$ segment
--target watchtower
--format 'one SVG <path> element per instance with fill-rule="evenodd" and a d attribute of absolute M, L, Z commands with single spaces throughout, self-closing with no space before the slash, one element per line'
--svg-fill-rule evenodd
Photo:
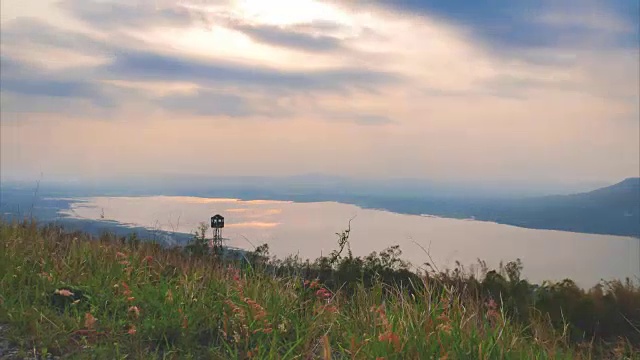
<path fill-rule="evenodd" d="M 224 228 L 224 217 L 216 213 L 211 219 L 211 227 L 213 231 L 213 235 L 212 244 L 213 249 L 217 251 L 222 249 L 223 239 L 221 233 L 221 229 Z"/>

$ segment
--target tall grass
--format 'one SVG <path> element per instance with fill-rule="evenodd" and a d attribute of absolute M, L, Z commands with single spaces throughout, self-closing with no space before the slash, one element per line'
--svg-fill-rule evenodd
<path fill-rule="evenodd" d="M 67 233 L 56 227 L 39 227 L 34 223 L 0 223 L 0 323 L 9 327 L 6 336 L 25 355 L 29 353 L 63 355 L 73 358 L 101 359 L 148 358 L 177 359 L 522 359 L 638 358 L 624 338 L 608 353 L 596 352 L 591 345 L 575 346 L 570 344 L 566 336 L 541 317 L 524 324 L 512 320 L 501 304 L 464 295 L 457 287 L 444 284 L 429 286 L 427 278 L 421 277 L 423 283 L 410 289 L 378 282 L 357 284 L 348 291 L 337 288 L 328 289 L 322 282 L 291 275 L 278 277 L 255 268 L 229 265 L 208 256 L 191 256 L 178 249 L 166 249 L 151 243 L 123 243 L 110 236 L 95 239 L 84 233 Z"/>

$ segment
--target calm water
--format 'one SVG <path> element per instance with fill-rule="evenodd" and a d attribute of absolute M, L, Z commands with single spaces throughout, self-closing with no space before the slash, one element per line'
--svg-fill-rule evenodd
<path fill-rule="evenodd" d="M 248 249 L 268 242 L 271 254 L 281 257 L 291 254 L 313 259 L 334 249 L 338 237 L 334 234 L 347 228 L 349 219 L 353 218 L 350 241 L 354 255 L 365 255 L 395 244 L 400 245 L 405 259 L 418 266 L 430 260 L 419 244 L 427 250 L 439 268 L 452 267 L 457 260 L 466 265 L 474 264 L 478 258 L 485 260 L 490 266 L 518 258 L 523 261 L 525 277 L 532 281 L 573 279 L 583 286 L 592 286 L 601 279 L 640 278 L 640 240 L 626 237 L 585 234 L 557 231 L 527 229 L 487 222 L 397 214 L 386 211 L 363 209 L 353 205 L 332 202 L 302 203 L 275 201 L 197 198 L 156 196 L 152 197 L 101 197 L 82 199 L 88 202 L 74 204 L 66 214 L 76 217 L 111 220 L 130 225 L 192 234 L 201 221 L 207 222 L 210 216 L 219 213 L 225 216 L 226 225 L 222 232 L 229 246 Z"/>

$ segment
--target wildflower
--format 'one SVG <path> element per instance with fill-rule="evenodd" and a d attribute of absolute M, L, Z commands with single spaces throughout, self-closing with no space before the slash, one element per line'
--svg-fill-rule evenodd
<path fill-rule="evenodd" d="M 119 263 L 124 266 L 126 266 L 130 265 L 129 261 L 127 260 L 122 260 L 124 261 L 120 261 Z"/>
<path fill-rule="evenodd" d="M 43 272 L 40 273 L 40 275 L 41 277 L 47 279 L 50 283 L 53 279 L 50 273 L 48 273 L 43 271 Z"/>
<path fill-rule="evenodd" d="M 497 320 L 499 318 L 500 314 L 498 311 L 492 309 L 487 311 L 487 317 L 493 321 L 493 320 Z"/>
<path fill-rule="evenodd" d="M 123 294 L 126 296 L 130 296 L 132 292 L 131 291 L 129 287 L 126 282 L 122 282 L 122 285 L 124 289 Z"/>
<path fill-rule="evenodd" d="M 320 299 L 327 299 L 331 297 L 332 295 L 330 291 L 325 288 L 320 288 L 320 289 L 316 291 L 316 296 Z"/>
<path fill-rule="evenodd" d="M 97 320 L 91 313 L 87 312 L 85 315 L 85 319 L 84 324 L 85 328 L 89 329 L 93 329 L 94 326 Z"/>
<path fill-rule="evenodd" d="M 117 258 L 125 258 L 127 255 L 121 252 L 117 252 L 116 255 Z"/>
<path fill-rule="evenodd" d="M 259 320 L 267 316 L 266 310 L 259 304 L 256 301 L 249 298 L 243 298 L 244 302 L 249 306 L 255 319 Z"/>
<path fill-rule="evenodd" d="M 65 289 L 58 289 L 54 292 L 57 294 L 66 297 L 74 296 L 74 293 L 69 290 Z"/>
<path fill-rule="evenodd" d="M 142 262 L 145 263 L 149 263 L 153 261 L 153 257 L 151 256 L 146 256 L 143 260 Z"/>
<path fill-rule="evenodd" d="M 338 312 L 338 308 L 336 306 L 330 305 L 328 305 L 324 307 L 324 310 L 330 313 L 336 313 Z"/>
<path fill-rule="evenodd" d="M 496 309 L 498 309 L 498 304 L 492 299 L 490 299 L 486 304 L 488 310 L 486 314 L 487 318 L 491 320 L 492 322 L 497 320 L 500 316 L 500 312 Z"/>
<path fill-rule="evenodd" d="M 310 280 L 304 280 L 303 284 L 305 285 L 303 286 L 308 286 L 310 282 L 308 281 Z"/>
<path fill-rule="evenodd" d="M 382 326 L 386 331 L 379 335 L 378 340 L 382 342 L 387 342 L 393 345 L 396 352 L 398 352 L 401 350 L 401 346 L 399 336 L 393 332 L 393 328 L 386 315 L 385 307 L 381 304 L 378 308 L 372 306 L 371 311 L 377 313 L 380 320 Z"/>
<path fill-rule="evenodd" d="M 129 297 L 128 296 L 127 301 L 131 302 L 135 300 L 135 297 L 131 297 L 133 296 Z"/>
<path fill-rule="evenodd" d="M 497 309 L 498 305 L 497 304 L 493 298 L 491 298 L 486 304 L 489 309 L 493 309 L 493 310 Z"/>
<path fill-rule="evenodd" d="M 131 325 L 128 331 L 128 334 L 131 335 L 135 335 L 137 331 L 135 325 Z"/>
<path fill-rule="evenodd" d="M 230 300 L 226 300 L 225 302 L 231 309 L 233 313 L 241 314 L 243 313 L 241 308 L 234 303 L 234 302 Z"/>
<path fill-rule="evenodd" d="M 381 323 L 385 328 L 389 329 L 391 325 L 390 324 L 386 315 L 386 313 L 385 309 L 383 305 L 381 305 L 376 308 L 375 306 L 372 306 L 371 311 L 377 313 L 379 317 Z"/>
<path fill-rule="evenodd" d="M 188 329 L 188 318 L 185 316 L 184 315 L 182 322 L 182 328 L 184 329 Z"/>
<path fill-rule="evenodd" d="M 394 348 L 396 351 L 400 351 L 400 347 L 401 347 L 399 336 L 392 331 L 390 330 L 389 330 L 379 336 L 379 341 L 383 342 L 387 342 L 391 344 L 393 344 Z"/>
<path fill-rule="evenodd" d="M 129 307 L 128 311 L 133 314 L 135 318 L 137 318 L 139 317 L 140 311 L 138 307 L 136 306 L 133 306 Z"/>
<path fill-rule="evenodd" d="M 310 284 L 309 286 L 311 289 L 315 289 L 313 288 L 319 287 L 319 282 L 317 280 L 313 280 Z"/>
<path fill-rule="evenodd" d="M 437 330 L 447 334 L 450 334 L 452 327 L 449 323 L 443 323 L 436 326 L 436 328 Z"/>

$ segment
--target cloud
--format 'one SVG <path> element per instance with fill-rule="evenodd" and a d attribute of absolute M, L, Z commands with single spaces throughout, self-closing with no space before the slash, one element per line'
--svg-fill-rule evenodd
<path fill-rule="evenodd" d="M 399 0 L 394 2 L 384 1 L 374 1 L 378 5 L 402 12 L 415 13 L 443 19 L 460 27 L 471 29 L 476 35 L 496 45 L 520 48 L 527 47 L 542 47 L 558 45 L 569 35 L 585 34 L 585 31 L 603 31 L 625 36 L 637 36 L 639 19 L 637 15 L 640 11 L 640 3 L 632 1 L 571 0 L 560 2 L 549 0 L 527 0 L 503 2 L 497 3 L 491 0 L 480 0 L 470 3 L 464 0 L 436 0 L 427 2 L 418 0 Z M 372 3 L 368 1 L 354 1 L 351 6 L 357 8 Z"/>
<path fill-rule="evenodd" d="M 67 11 L 76 18 L 94 27 L 112 30 L 115 27 L 129 27 L 133 28 L 151 25 L 156 26 L 189 26 L 194 20 L 188 10 L 180 6 L 176 6 L 177 2 L 173 1 L 124 1 L 120 0 L 108 1 L 84 0 L 63 0 L 59 5 L 62 9 Z"/>
<path fill-rule="evenodd" d="M 77 77 L 80 73 L 84 75 L 95 67 L 109 62 L 110 54 L 114 46 L 106 42 L 76 31 L 65 30 L 51 25 L 40 19 L 32 18 L 18 18 L 2 27 L 3 40 L 0 46 L 5 62 L 10 58 L 13 63 L 30 69 L 19 74 L 14 70 L 9 71 L 13 77 L 19 76 L 33 77 L 33 72 L 47 72 L 49 76 L 54 76 L 66 80 Z M 85 81 L 91 80 L 83 76 Z"/>
<path fill-rule="evenodd" d="M 2 90 L 18 94 L 27 95 L 38 95 L 54 97 L 88 97 L 86 98 L 96 97 L 99 92 L 93 84 L 89 83 L 70 81 L 49 80 L 37 79 L 17 79 L 7 78 L 2 80 Z"/>
<path fill-rule="evenodd" d="M 202 166 L 191 160 L 216 150 L 208 140 L 213 125 L 219 137 L 219 144 L 231 154 L 224 159 L 204 159 L 208 166 L 226 174 L 324 172 L 366 176 L 386 175 L 450 178 L 461 177 L 577 177 L 619 176 L 638 168 L 638 81 L 637 20 L 626 12 L 636 6 L 590 0 L 562 2 L 530 0 L 498 3 L 486 0 L 471 3 L 461 0 L 358 2 L 302 0 L 244 1 L 163 0 L 153 1 L 65 1 L 29 12 L 18 0 L 2 0 L 15 3 L 14 15 L 2 17 L 2 165 L 25 172 L 41 167 L 54 171 L 153 171 L 166 168 L 167 160 L 176 165 L 175 171 L 200 171 Z M 21 119 L 21 131 L 6 124 L 7 117 Z M 26 132 L 39 134 L 27 139 Z"/>
<path fill-rule="evenodd" d="M 101 40 L 76 31 L 71 31 L 59 28 L 48 23 L 43 19 L 23 17 L 12 21 L 2 29 L 3 33 L 3 46 L 12 46 L 14 51 L 16 46 L 26 47 L 26 45 L 32 45 L 36 44 L 51 47 L 80 50 L 84 52 L 93 53 L 98 52 L 103 53 L 113 47 Z"/>
<path fill-rule="evenodd" d="M 358 125 L 369 126 L 379 126 L 397 124 L 397 122 L 388 117 L 383 115 L 373 114 L 361 114 L 355 113 L 344 112 L 340 113 L 329 113 L 321 115 L 324 119 L 330 121 L 350 123 Z"/>
<path fill-rule="evenodd" d="M 480 85 L 487 93 L 499 96 L 524 97 L 530 90 L 553 90 L 551 89 L 566 91 L 586 91 L 580 85 L 572 82 L 561 79 L 546 79 L 532 78 L 513 76 L 499 76 L 481 81 Z"/>
<path fill-rule="evenodd" d="M 9 40 L 2 44 L 8 56 L 2 56 L 3 79 L 2 92 L 38 97 L 38 104 L 44 104 L 47 97 L 59 97 L 87 99 L 99 106 L 107 107 L 117 103 L 126 103 L 134 100 L 147 102 L 165 109 L 205 116 L 222 115 L 236 117 L 261 115 L 281 118 L 286 114 L 295 113 L 292 109 L 285 110 L 278 103 L 286 100 L 287 93 L 347 92 L 357 90 L 373 91 L 378 87 L 400 81 L 399 75 L 395 74 L 346 67 L 306 72 L 240 64 L 229 61 L 200 59 L 168 53 L 154 49 L 134 49 L 131 37 L 120 43 L 109 42 L 92 34 L 60 29 L 47 24 L 43 20 L 22 18 L 14 21 L 2 28 Z M 154 83 L 168 90 L 176 87 L 171 84 L 184 84 L 200 90 L 197 94 L 171 93 L 158 95 L 154 88 Z M 7 109 L 25 109 L 17 103 L 27 104 L 29 101 L 17 101 L 13 95 Z M 63 55 L 58 62 L 45 54 L 53 51 Z M 58 111 L 62 109 L 58 106 L 40 106 L 43 110 Z M 243 98 L 252 92 L 258 101 Z M 222 94 L 221 88 L 238 93 Z M 31 44 L 25 50 L 24 44 Z M 37 45 L 46 45 L 43 49 Z"/>
<path fill-rule="evenodd" d="M 298 31 L 294 28 L 286 28 L 274 26 L 237 25 L 233 28 L 246 34 L 256 41 L 276 46 L 295 48 L 303 50 L 315 52 L 334 51 L 341 49 L 342 47 L 340 39 L 331 36 L 317 35 L 312 35 Z"/>
<path fill-rule="evenodd" d="M 352 68 L 341 68 L 333 70 L 323 70 L 300 72 L 266 68 L 258 66 L 247 66 L 226 61 L 201 61 L 174 56 L 149 52 L 123 50 L 118 53 L 112 63 L 104 66 L 101 70 L 113 78 L 126 79 L 135 79 L 189 81 L 205 85 L 224 84 L 236 84 L 253 87 L 267 87 L 271 89 L 290 91 L 304 91 L 319 90 L 330 91 L 347 90 L 351 88 L 373 90 L 377 87 L 398 81 L 400 76 L 391 72 L 374 71 Z"/>
<path fill-rule="evenodd" d="M 254 107 L 252 103 L 243 97 L 237 95 L 227 94 L 221 94 L 213 92 L 199 91 L 196 94 L 190 95 L 185 94 L 181 95 L 175 95 L 158 98 L 155 102 L 162 108 L 188 114 L 195 114 L 201 116 L 227 116 L 237 118 L 248 117 L 254 115 L 259 115 L 263 114 L 258 108 Z M 268 111 L 266 115 L 271 115 L 274 113 Z"/>
<path fill-rule="evenodd" d="M 430 19 L 437 19 L 454 26 L 471 40 L 501 57 L 515 59 L 529 64 L 554 67 L 559 65 L 564 66 L 572 66 L 577 63 L 576 50 L 588 48 L 593 49 L 623 49 L 636 51 L 640 42 L 640 1 L 569 0 L 560 2 L 550 0 L 529 0 L 496 2 L 492 0 L 482 0 L 470 2 L 463 0 L 436 0 L 432 1 L 410 0 L 386 1 L 351 1 L 348 6 L 352 10 L 360 8 L 382 7 L 399 14 L 424 17 Z M 331 3 L 345 3 L 327 0 Z"/>
<path fill-rule="evenodd" d="M 99 83 L 94 82 L 89 79 L 84 80 L 64 77 L 60 74 L 53 73 L 42 70 L 24 63 L 21 63 L 2 56 L 0 59 L 0 66 L 2 70 L 0 73 L 0 91 L 16 95 L 57 98 L 77 98 L 90 100 L 95 105 L 101 107 L 111 107 L 115 105 L 111 100 L 104 92 Z"/>
<path fill-rule="evenodd" d="M 366 125 L 380 125 L 391 124 L 395 123 L 395 121 L 385 116 L 377 115 L 360 115 L 356 117 L 355 118 L 355 122 L 359 124 Z"/>

